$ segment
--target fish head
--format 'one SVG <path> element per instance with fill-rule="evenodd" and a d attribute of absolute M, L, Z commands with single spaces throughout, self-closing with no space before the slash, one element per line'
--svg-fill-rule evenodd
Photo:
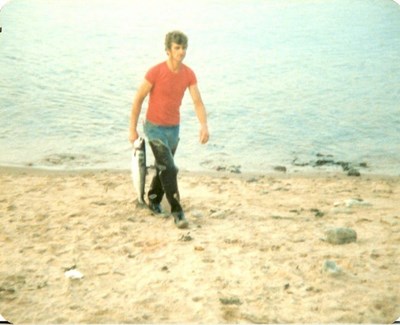
<path fill-rule="evenodd" d="M 133 144 L 133 148 L 136 150 L 144 150 L 145 144 L 145 139 L 141 137 L 139 137 L 139 138 L 135 140 Z"/>

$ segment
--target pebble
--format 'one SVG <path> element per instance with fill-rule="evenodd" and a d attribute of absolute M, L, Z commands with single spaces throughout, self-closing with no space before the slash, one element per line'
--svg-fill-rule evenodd
<path fill-rule="evenodd" d="M 81 272 L 75 269 L 73 269 L 66 271 L 64 274 L 67 278 L 72 279 L 78 279 L 78 280 L 83 278 L 84 276 Z"/>
<path fill-rule="evenodd" d="M 284 166 L 275 166 L 273 169 L 276 171 L 285 173 L 287 172 L 287 168 Z"/>
<path fill-rule="evenodd" d="M 231 165 L 233 166 L 229 166 L 228 170 L 232 173 L 240 174 L 241 172 L 241 166 L 239 165 Z"/>
<path fill-rule="evenodd" d="M 337 265 L 334 261 L 326 260 L 323 265 L 323 271 L 329 274 L 334 276 L 337 275 L 341 274 L 342 272 L 341 268 Z"/>
<path fill-rule="evenodd" d="M 185 235 L 183 235 L 177 240 L 182 241 L 192 241 L 194 239 L 191 235 L 190 237 L 190 232 L 189 232 Z"/>
<path fill-rule="evenodd" d="M 351 168 L 347 173 L 348 176 L 353 176 L 357 177 L 361 176 L 361 173 L 356 169 L 355 168 Z"/>
<path fill-rule="evenodd" d="M 372 204 L 368 202 L 363 200 L 364 199 L 350 199 L 345 201 L 345 205 L 346 207 L 361 206 L 367 207 L 372 205 Z"/>
<path fill-rule="evenodd" d="M 222 304 L 227 305 L 241 305 L 242 303 L 240 299 L 236 297 L 227 297 L 225 298 L 221 298 L 219 299 Z"/>
<path fill-rule="evenodd" d="M 221 211 L 217 211 L 213 212 L 210 216 L 210 218 L 217 219 L 225 219 L 227 215 L 227 212 L 223 210 Z"/>
<path fill-rule="evenodd" d="M 195 210 L 191 212 L 191 216 L 195 218 L 203 218 L 204 216 L 204 215 L 201 211 Z"/>
<path fill-rule="evenodd" d="M 356 231 L 350 228 L 338 227 L 340 228 L 335 228 L 331 229 L 326 232 L 326 241 L 332 244 L 339 245 L 345 244 L 353 242 L 356 242 L 357 238 L 357 234 Z"/>

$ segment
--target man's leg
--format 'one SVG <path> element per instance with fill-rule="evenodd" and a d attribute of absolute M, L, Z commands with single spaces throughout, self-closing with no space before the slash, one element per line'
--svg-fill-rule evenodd
<path fill-rule="evenodd" d="M 160 177 L 160 173 L 161 173 L 156 160 L 156 172 L 154 176 L 150 185 L 150 188 L 148 192 L 148 196 L 150 205 L 150 209 L 157 213 L 161 213 L 161 203 L 165 192 L 164 191 L 162 183 Z M 171 150 L 171 151 L 173 158 L 174 156 L 177 148 L 176 147 Z M 154 151 L 153 148 L 152 146 L 152 151 Z"/>
<path fill-rule="evenodd" d="M 162 198 L 161 191 L 165 192 L 166 197 L 171 207 L 171 212 L 175 218 L 175 222 L 179 228 L 186 228 L 188 224 L 185 218 L 180 202 L 177 180 L 177 175 L 178 171 L 175 165 L 173 158 L 176 148 L 172 152 L 161 140 L 154 140 L 149 143 L 156 161 L 157 173 L 152 183 L 152 188 L 149 192 L 149 199 L 156 203 L 158 199 L 160 204 Z M 155 197 L 151 198 L 151 195 L 155 195 Z"/>
<path fill-rule="evenodd" d="M 164 192 L 162 184 L 160 178 L 160 171 L 157 166 L 156 169 L 156 173 L 154 176 L 150 185 L 150 188 L 148 192 L 149 206 L 152 211 L 156 213 L 160 213 L 162 212 L 161 207 L 161 202 L 164 195 Z"/>

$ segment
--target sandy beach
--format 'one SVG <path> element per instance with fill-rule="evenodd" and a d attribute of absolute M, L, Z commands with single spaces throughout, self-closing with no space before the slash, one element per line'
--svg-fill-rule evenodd
<path fill-rule="evenodd" d="M 372 176 L 351 177 L 341 174 L 305 175 L 280 173 L 265 175 L 237 175 L 229 173 L 181 173 L 179 177 L 182 202 L 191 227 L 182 231 L 175 227 L 171 217 L 153 215 L 146 209 L 135 204 L 136 199 L 129 172 L 103 171 L 57 172 L 28 169 L 0 168 L 0 314 L 12 323 L 311 323 L 391 323 L 400 316 L 400 177 Z M 332 241 L 327 234 L 335 228 L 347 228 L 358 236 L 342 244 Z"/>

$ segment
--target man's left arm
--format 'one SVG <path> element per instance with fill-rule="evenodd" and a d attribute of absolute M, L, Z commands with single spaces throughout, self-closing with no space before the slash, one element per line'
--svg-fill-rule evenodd
<path fill-rule="evenodd" d="M 200 143 L 203 144 L 207 143 L 209 139 L 209 134 L 207 122 L 207 113 L 203 102 L 201 96 L 200 92 L 196 83 L 188 88 L 193 101 L 197 117 L 200 123 Z"/>

